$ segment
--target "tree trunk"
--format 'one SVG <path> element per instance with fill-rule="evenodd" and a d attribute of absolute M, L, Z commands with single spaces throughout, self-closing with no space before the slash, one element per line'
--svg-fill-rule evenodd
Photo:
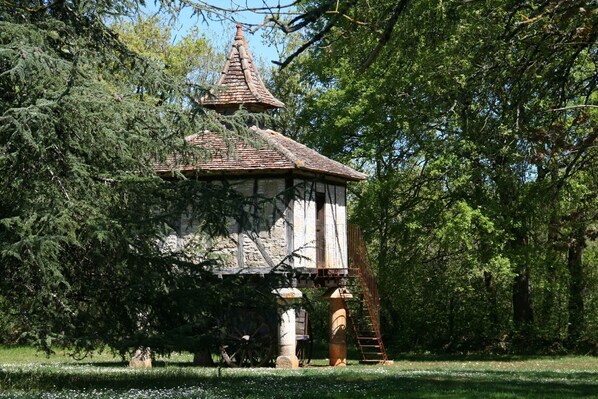
<path fill-rule="evenodd" d="M 493 275 L 490 271 L 484 271 L 484 280 L 486 291 L 486 295 L 488 299 L 489 305 L 488 315 L 491 326 L 491 334 L 494 335 L 500 331 L 500 324 L 498 308 L 498 295 Z"/>
<path fill-rule="evenodd" d="M 569 319 L 567 335 L 567 342 L 574 347 L 577 343 L 583 331 L 584 325 L 584 297 L 585 285 L 582 260 L 583 260 L 583 251 L 585 247 L 586 224 L 582 223 L 574 229 L 572 239 L 568 251 L 568 262 L 567 262 L 569 274 L 569 298 L 568 307 Z"/>
<path fill-rule="evenodd" d="M 529 268 L 526 264 L 516 276 L 514 280 L 513 291 L 513 320 L 517 329 L 519 330 L 523 330 L 530 326 L 533 322 L 533 314 L 531 292 L 530 273 Z"/>
<path fill-rule="evenodd" d="M 519 268 L 518 272 L 514 279 L 512 298 L 513 312 L 513 320 L 516 331 L 525 339 L 529 332 L 534 320 L 532 305 L 532 298 L 530 272 L 528 259 L 529 255 L 528 241 L 526 235 L 518 231 L 516 234 L 517 239 L 513 243 L 515 251 L 522 255 L 520 259 L 523 264 Z"/>
<path fill-rule="evenodd" d="M 215 367 L 216 365 L 213 360 L 211 352 L 209 349 L 205 349 L 194 353 L 193 364 L 194 366 L 209 367 Z"/>

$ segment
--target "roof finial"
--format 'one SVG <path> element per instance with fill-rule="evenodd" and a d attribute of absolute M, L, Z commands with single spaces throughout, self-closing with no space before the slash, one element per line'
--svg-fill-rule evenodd
<path fill-rule="evenodd" d="M 236 26 L 237 30 L 235 37 L 235 40 L 242 40 L 243 38 L 242 26 L 241 24 L 237 24 Z"/>
<path fill-rule="evenodd" d="M 214 109 L 222 113 L 227 113 L 242 106 L 250 112 L 262 112 L 269 109 L 285 107 L 283 103 L 274 97 L 268 90 L 261 79 L 258 69 L 255 65 L 247 44 L 244 39 L 242 30 L 243 24 L 238 23 L 235 38 L 219 79 L 217 85 L 225 90 L 202 97 L 201 102 L 203 106 Z"/>

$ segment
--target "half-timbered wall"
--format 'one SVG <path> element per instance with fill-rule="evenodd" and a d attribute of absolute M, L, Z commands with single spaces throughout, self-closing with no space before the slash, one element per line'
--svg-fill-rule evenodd
<path fill-rule="evenodd" d="M 346 190 L 344 186 L 301 179 L 266 178 L 231 180 L 227 181 L 230 186 L 250 199 L 245 209 L 249 216 L 249 225 L 240 226 L 239 221 L 230 217 L 227 223 L 228 237 L 207 238 L 197 235 L 197 229 L 187 215 L 182 215 L 177 231 L 167 237 L 166 244 L 171 248 L 192 248 L 191 241 L 198 245 L 199 253 L 203 253 L 207 250 L 211 256 L 220 258 L 224 273 L 228 270 L 234 272 L 244 269 L 249 273 L 269 270 L 273 267 L 285 263 L 296 268 L 316 270 L 316 193 L 323 193 L 325 197 L 324 213 L 325 221 L 325 263 L 320 267 L 333 268 L 347 268 L 346 215 Z"/>
<path fill-rule="evenodd" d="M 237 264 L 237 267 L 250 268 L 271 268 L 285 262 L 287 257 L 287 228 L 284 216 L 286 207 L 286 202 L 284 197 L 285 179 L 253 179 L 234 182 L 232 186 L 246 196 L 255 199 L 255 204 L 247 206 L 246 210 L 249 214 L 250 225 L 240 229 L 237 223 L 229 227 L 229 231 L 237 230 L 242 243 L 237 250 L 243 253 L 239 258 L 242 264 Z"/>
<path fill-rule="evenodd" d="M 294 267 L 316 269 L 316 244 L 315 240 L 316 232 L 316 207 L 315 198 L 316 188 L 314 182 L 306 182 L 305 180 L 295 179 L 293 183 L 295 187 L 295 194 L 293 204 L 293 214 L 294 218 L 293 229 L 293 237 L 295 253 L 294 262 Z"/>
<path fill-rule="evenodd" d="M 325 197 L 324 213 L 325 217 L 325 262 L 321 267 L 338 269 L 347 267 L 346 210 L 346 186 L 329 184 L 300 179 L 295 179 L 296 195 L 294 203 L 294 245 L 296 253 L 301 256 L 295 258 L 295 266 L 316 269 L 316 193 L 323 193 Z"/>
<path fill-rule="evenodd" d="M 286 202 L 283 195 L 285 188 L 285 179 L 273 179 L 255 178 L 257 179 L 228 180 L 227 184 L 250 200 L 246 202 L 245 211 L 248 215 L 242 227 L 239 220 L 231 217 L 227 219 L 228 236 L 206 238 L 198 234 L 196 225 L 186 215 L 182 215 L 177 230 L 166 238 L 166 244 L 172 249 L 176 248 L 189 251 L 196 247 L 198 252 L 220 260 L 224 272 L 228 271 L 235 272 L 245 268 L 249 271 L 256 269 L 268 270 L 275 266 L 285 262 L 288 253 L 287 244 L 287 225 L 284 218 L 286 206 Z M 213 184 L 222 184 L 217 181 Z"/>

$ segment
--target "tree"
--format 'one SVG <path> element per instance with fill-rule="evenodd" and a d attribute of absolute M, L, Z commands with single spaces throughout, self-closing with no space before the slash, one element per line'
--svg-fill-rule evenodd
<path fill-rule="evenodd" d="M 166 70 L 171 75 L 180 82 L 191 82 L 205 86 L 216 83 L 220 69 L 226 56 L 213 48 L 209 40 L 196 28 L 181 37 L 174 37 L 170 27 L 159 14 L 152 16 L 138 16 L 136 20 L 130 21 L 122 18 L 111 24 L 111 28 L 118 34 L 120 40 L 137 53 L 155 62 Z"/>
<path fill-rule="evenodd" d="M 451 2 L 379 2 L 375 5 L 348 1 L 331 13 L 332 2 L 311 2 L 300 16 L 283 23 L 287 30 L 306 29 L 307 43 L 318 43 L 317 47 L 298 46 L 288 59 L 296 59 L 287 67 L 322 91 L 307 97 L 297 117 L 315 133 L 304 137 L 327 154 L 359 164 L 373 176 L 368 185 L 354 193 L 360 198 L 352 215 L 364 226 L 376 259 L 384 293 L 389 295 L 385 306 L 396 333 L 407 336 L 404 342 L 450 347 L 460 340 L 472 342 L 481 337 L 478 348 L 511 333 L 524 339 L 521 343 L 529 348 L 529 338 L 561 341 L 569 323 L 588 318 L 580 313 L 580 257 L 589 235 L 582 232 L 584 224 L 595 225 L 595 206 L 575 194 L 579 185 L 594 197 L 596 190 L 586 185 L 588 176 L 594 176 L 596 132 L 596 8 L 588 2 L 503 2 L 488 4 L 455 1 Z M 574 211 L 581 200 L 583 212 Z M 296 58 L 307 51 L 307 59 Z"/>
<path fill-rule="evenodd" d="M 216 116 L 197 107 L 194 100 L 204 93 L 201 86 L 180 81 L 192 72 L 183 61 L 169 68 L 124 43 L 103 21 L 109 16 L 134 16 L 138 2 L 11 0 L 0 3 L 0 171 L 0 293 L 13 318 L 28 336 L 48 352 L 55 341 L 83 352 L 105 344 L 122 351 L 149 344 L 159 351 L 169 351 L 174 341 L 191 350 L 206 339 L 223 304 L 234 303 L 235 281 L 219 282 L 209 270 L 213 262 L 198 252 L 169 250 L 162 240 L 184 209 L 206 235 L 224 234 L 225 218 L 239 212 L 241 197 L 223 187 L 184 179 L 165 180 L 157 176 L 153 167 L 177 152 L 183 160 L 205 155 L 205 149 L 188 147 L 183 137 L 199 130 L 226 131 Z M 231 134 L 244 130 L 238 117 L 225 118 Z M 182 41 L 180 50 L 202 44 Z M 181 55 L 174 51 L 171 60 Z"/>

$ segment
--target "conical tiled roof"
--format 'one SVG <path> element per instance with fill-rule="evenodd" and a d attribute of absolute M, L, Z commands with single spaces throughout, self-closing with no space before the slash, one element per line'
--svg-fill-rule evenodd
<path fill-rule="evenodd" d="M 224 68 L 217 84 L 218 90 L 213 91 L 201 100 L 203 106 L 220 111 L 237 110 L 241 105 L 246 109 L 255 112 L 263 111 L 268 109 L 284 107 L 284 104 L 273 96 L 264 85 L 258 72 L 243 36 L 241 25 L 237 25 L 237 30 L 234 43 L 225 63 Z"/>
<path fill-rule="evenodd" d="M 155 165 L 155 170 L 164 176 L 171 174 L 175 171 L 200 177 L 246 176 L 255 174 L 284 176 L 299 175 L 310 177 L 331 177 L 346 181 L 357 181 L 367 179 L 366 175 L 340 163 L 330 159 L 307 147 L 275 131 L 254 126 L 250 128 L 250 141 L 234 136 L 226 138 L 219 134 L 208 131 L 191 135 L 186 138 L 187 143 L 205 148 L 210 151 L 210 157 L 203 159 L 185 159 L 174 154 L 164 163 Z M 235 110 L 242 106 L 249 111 L 258 112 L 268 109 L 281 107 L 285 105 L 271 95 L 262 82 L 245 43 L 241 29 L 238 24 L 234 43 L 218 83 L 222 90 L 205 97 L 201 101 L 203 105 L 224 113 Z"/>

